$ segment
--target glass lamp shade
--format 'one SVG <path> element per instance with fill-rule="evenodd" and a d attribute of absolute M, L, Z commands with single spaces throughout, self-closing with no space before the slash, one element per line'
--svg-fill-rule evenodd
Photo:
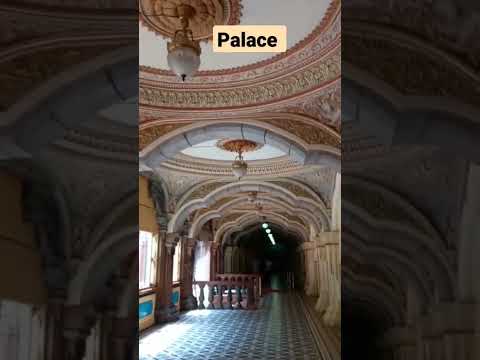
<path fill-rule="evenodd" d="M 232 164 L 232 171 L 234 175 L 238 178 L 240 178 L 244 177 L 247 173 L 247 169 L 248 167 L 246 162 L 242 160 L 235 160 Z"/>
<path fill-rule="evenodd" d="M 182 78 L 182 80 L 193 75 L 198 69 L 200 65 L 200 57 L 197 52 L 193 49 L 189 47 L 181 46 L 183 47 L 178 47 L 168 53 L 167 61 L 170 68 L 176 75 Z"/>

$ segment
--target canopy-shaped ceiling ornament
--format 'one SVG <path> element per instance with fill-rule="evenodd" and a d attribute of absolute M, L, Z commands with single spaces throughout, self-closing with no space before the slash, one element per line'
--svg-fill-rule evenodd
<path fill-rule="evenodd" d="M 242 9 L 241 0 L 141 0 L 139 5 L 140 9 L 140 20 L 147 28 L 162 36 L 169 38 L 173 38 L 178 27 L 178 9 L 182 5 L 188 5 L 194 9 L 194 13 L 189 19 L 189 26 L 192 31 L 194 41 L 209 41 L 212 37 L 214 25 L 239 25 L 242 14 Z"/>
<path fill-rule="evenodd" d="M 230 140 L 224 140 L 217 143 L 217 146 L 222 149 L 230 152 L 234 152 L 238 154 L 235 160 L 232 164 L 232 171 L 235 176 L 239 179 L 243 177 L 247 174 L 247 170 L 248 166 L 246 161 L 244 160 L 243 155 L 246 152 L 254 151 L 258 149 L 263 145 L 250 140 L 242 139 L 234 139 Z"/>

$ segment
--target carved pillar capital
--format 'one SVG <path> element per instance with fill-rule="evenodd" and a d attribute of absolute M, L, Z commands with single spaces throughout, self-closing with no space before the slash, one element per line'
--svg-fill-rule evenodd
<path fill-rule="evenodd" d="M 176 233 L 167 233 L 166 236 L 164 244 L 168 254 L 170 255 L 174 255 L 175 249 L 176 246 L 180 239 L 178 234 Z"/>

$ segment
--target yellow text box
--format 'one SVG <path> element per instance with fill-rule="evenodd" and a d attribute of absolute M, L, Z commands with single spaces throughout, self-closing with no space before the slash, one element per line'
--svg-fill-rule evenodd
<path fill-rule="evenodd" d="M 287 48 L 287 27 L 283 25 L 217 25 L 213 27 L 213 51 L 221 53 L 253 53 L 258 52 L 267 53 L 276 53 L 285 52 Z"/>

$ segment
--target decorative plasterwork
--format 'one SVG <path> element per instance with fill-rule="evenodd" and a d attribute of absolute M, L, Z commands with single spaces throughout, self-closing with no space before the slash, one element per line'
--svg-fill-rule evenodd
<path fill-rule="evenodd" d="M 333 192 L 335 176 L 336 175 L 335 171 L 327 167 L 322 167 L 324 168 L 315 169 L 298 174 L 292 175 L 293 178 L 298 180 L 307 185 L 317 193 L 322 199 L 326 203 L 327 208 L 331 208 L 331 200 Z"/>
<path fill-rule="evenodd" d="M 333 0 L 319 25 L 303 40 L 283 53 L 263 61 L 253 64 L 231 69 L 216 70 L 210 71 L 200 71 L 189 81 L 188 86 L 195 84 L 211 84 L 234 83 L 240 81 L 257 79 L 268 76 L 275 72 L 291 72 L 293 66 L 297 66 L 303 64 L 314 61 L 320 57 L 324 56 L 326 51 L 330 51 L 333 46 L 339 46 L 339 39 L 341 30 L 340 7 L 340 0 Z M 183 88 L 178 82 L 170 71 L 141 66 L 140 69 L 140 79 L 153 82 L 160 85 L 165 85 L 169 84 L 177 88 Z"/>
<path fill-rule="evenodd" d="M 302 140 L 305 144 L 312 145 L 325 145 L 340 149 L 341 140 L 339 134 L 321 123 L 317 123 L 313 120 L 307 121 L 300 117 L 293 119 L 294 115 L 286 114 L 285 117 L 278 115 L 274 117 L 265 117 L 253 116 L 249 119 L 246 119 L 241 122 L 247 124 L 251 121 L 255 121 L 268 124 L 284 131 L 291 135 L 295 136 Z M 174 131 L 192 124 L 193 122 L 188 121 L 176 122 L 162 122 L 156 121 L 151 125 L 146 125 L 140 128 L 139 135 L 139 150 L 141 151 L 156 140 Z M 209 125 L 213 124 L 210 120 Z"/>
<path fill-rule="evenodd" d="M 197 185 L 197 187 L 192 188 L 191 192 L 184 195 L 178 204 L 179 208 L 185 204 L 197 199 L 202 199 L 204 198 L 214 191 L 227 184 L 233 183 L 233 181 L 209 181 L 205 183 Z M 296 196 L 301 197 L 312 200 L 317 203 L 320 201 L 322 206 L 324 205 L 314 191 L 310 189 L 305 185 L 291 180 L 286 179 L 281 181 L 268 181 L 267 183 L 274 184 L 283 188 L 289 191 Z M 216 201 L 212 206 L 215 207 L 217 203 Z M 236 195 L 237 197 L 242 195 L 242 193 Z M 209 209 L 212 209 L 211 205 Z"/>
<path fill-rule="evenodd" d="M 434 49 L 430 44 L 423 43 L 417 39 L 403 35 L 392 29 L 376 29 L 374 24 L 370 26 L 362 26 L 363 32 L 354 26 L 347 28 L 343 40 L 343 50 L 342 54 L 345 61 L 381 80 L 388 84 L 404 95 L 425 96 L 433 96 L 459 98 L 463 101 L 476 105 L 480 100 L 480 88 L 478 84 L 479 78 L 475 71 L 461 64 L 452 56 Z"/>
<path fill-rule="evenodd" d="M 478 67 L 479 63 L 480 45 L 478 41 L 479 35 L 478 19 L 479 11 L 477 3 L 462 1 L 451 1 L 443 3 L 432 1 L 409 1 L 397 0 L 369 2 L 365 1 L 351 1 L 344 1 L 342 5 L 343 15 L 343 23 L 347 25 L 354 22 L 375 24 L 378 28 L 385 27 L 400 29 L 403 33 L 413 34 L 440 48 L 444 49 L 462 59 L 465 63 L 469 63 L 473 67 Z M 396 59 L 396 55 L 391 57 L 392 60 Z M 408 52 L 412 51 L 411 47 Z"/>
<path fill-rule="evenodd" d="M 280 121 L 271 119 L 273 120 L 263 120 L 266 122 L 300 138 L 306 143 L 311 145 L 318 144 L 327 145 L 339 149 L 341 144 L 341 139 L 339 135 L 332 131 L 324 127 L 314 126 L 309 124 L 287 119 Z"/>
<path fill-rule="evenodd" d="M 220 227 L 225 224 L 231 222 L 233 222 L 242 216 L 246 214 L 242 212 L 233 212 L 235 213 L 231 213 L 223 217 L 219 223 L 219 227 Z"/>
<path fill-rule="evenodd" d="M 342 185 L 342 200 L 347 204 L 352 204 L 367 213 L 374 219 L 381 222 L 383 221 L 405 225 L 409 228 L 418 230 L 428 236 L 439 238 L 439 234 L 435 228 L 415 209 L 411 205 L 403 204 L 399 201 L 395 201 L 392 196 L 384 192 L 356 184 L 348 182 Z"/>
<path fill-rule="evenodd" d="M 207 183 L 202 185 L 189 194 L 188 198 L 184 199 L 179 205 L 181 205 L 195 199 L 202 199 L 213 191 L 229 183 L 230 182 L 209 182 Z"/>
<path fill-rule="evenodd" d="M 212 37 L 214 25 L 239 25 L 242 12 L 241 0 L 197 0 L 193 1 L 181 0 L 139 0 L 140 20 L 144 26 L 158 34 L 165 37 L 172 38 L 175 32 L 180 26 L 177 16 L 176 8 L 182 4 L 188 5 L 195 9 L 195 14 L 189 20 L 189 27 L 192 31 L 195 40 L 208 40 Z"/>
<path fill-rule="evenodd" d="M 219 161 L 203 161 L 183 155 L 177 155 L 177 157 L 162 163 L 162 167 L 192 174 L 205 175 L 215 177 L 233 177 L 231 163 L 226 164 L 226 163 Z M 285 175 L 292 173 L 296 173 L 305 170 L 305 167 L 284 156 L 283 158 L 277 160 L 259 161 L 249 162 L 248 175 L 253 177 Z"/>
<path fill-rule="evenodd" d="M 191 124 L 192 123 L 186 122 L 176 123 L 161 124 L 148 127 L 140 130 L 139 133 L 139 150 L 144 149 L 148 145 L 153 142 L 157 139 L 173 131 Z"/>
<path fill-rule="evenodd" d="M 218 86 L 208 89 L 185 89 L 180 90 L 164 87 L 159 84 L 152 85 L 140 84 L 140 105 L 165 108 L 184 109 L 211 109 L 244 107 L 270 103 L 297 96 L 313 91 L 338 78 L 341 72 L 340 48 L 338 48 L 304 70 L 289 74 L 279 78 L 275 78 L 261 83 L 257 83 L 244 87 L 232 86 L 222 88 Z"/>
<path fill-rule="evenodd" d="M 50 7 L 57 10 L 60 9 L 71 9 L 78 10 L 79 8 L 93 10 L 106 9 L 104 10 L 118 9 L 122 9 L 135 10 L 135 1 L 129 0 L 84 0 L 80 2 L 73 0 L 17 0 L 14 2 L 39 7 Z"/>
<path fill-rule="evenodd" d="M 30 92 L 37 86 L 58 74 L 76 65 L 111 51 L 126 44 L 121 42 L 117 45 L 87 46 L 89 45 L 74 47 L 74 46 L 54 48 L 39 51 L 33 54 L 26 54 L 4 62 L 0 62 L 0 81 L 2 84 L 2 90 L 0 96 L 0 110 L 6 109 L 16 102 L 23 96 Z"/>
<path fill-rule="evenodd" d="M 218 148 L 231 152 L 237 153 L 242 152 L 242 153 L 254 151 L 259 149 L 264 145 L 253 141 L 242 139 L 228 139 L 226 140 L 222 140 L 216 143 Z"/>

